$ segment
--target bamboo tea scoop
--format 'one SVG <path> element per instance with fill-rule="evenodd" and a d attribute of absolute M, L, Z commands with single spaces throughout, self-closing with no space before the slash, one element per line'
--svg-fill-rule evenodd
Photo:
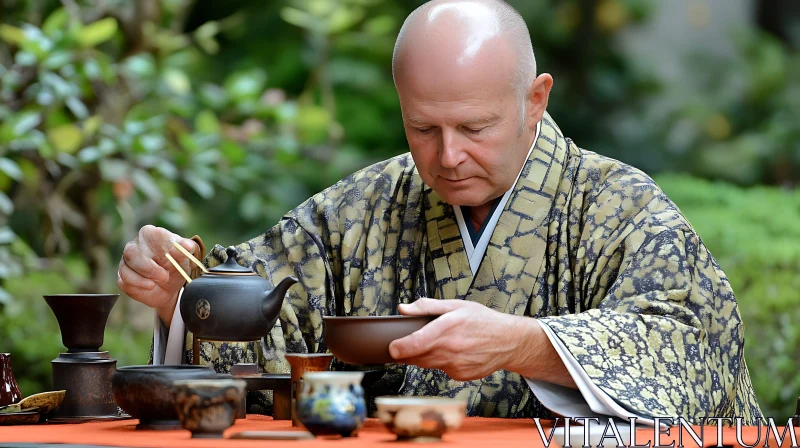
<path fill-rule="evenodd" d="M 190 260 L 194 263 L 205 273 L 209 273 L 209 272 L 202 263 L 187 250 L 176 242 L 172 244 Z M 192 281 L 190 277 L 181 267 L 177 262 L 169 253 L 165 253 L 165 256 L 170 262 L 184 278 L 189 284 Z"/>
<path fill-rule="evenodd" d="M 173 242 L 173 245 L 180 251 L 189 259 L 193 262 L 205 273 L 210 273 L 206 268 L 201 261 L 200 261 L 195 257 L 187 250 L 182 246 L 176 242 Z"/>
<path fill-rule="evenodd" d="M 183 276 L 187 283 L 191 283 L 193 281 L 192 280 L 189 275 L 185 272 L 179 264 L 169 253 L 165 253 L 165 256 L 181 275 Z"/>

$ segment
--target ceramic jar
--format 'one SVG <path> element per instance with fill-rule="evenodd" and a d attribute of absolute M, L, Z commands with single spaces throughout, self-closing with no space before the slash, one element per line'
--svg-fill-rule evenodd
<path fill-rule="evenodd" d="M 303 375 L 303 385 L 297 404 L 297 413 L 300 421 L 313 435 L 340 435 L 344 437 L 356 436 L 366 418 L 366 407 L 363 390 L 361 383 L 363 376 L 363 372 L 308 372 Z"/>
<path fill-rule="evenodd" d="M 22 395 L 14 377 L 11 364 L 11 355 L 8 353 L 0 353 L 0 406 L 3 406 L 16 403 L 22 399 Z"/>

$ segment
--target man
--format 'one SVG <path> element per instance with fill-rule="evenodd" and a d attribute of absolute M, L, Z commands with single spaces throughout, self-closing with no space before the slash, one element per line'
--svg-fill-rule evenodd
<path fill-rule="evenodd" d="M 398 37 L 392 64 L 410 152 L 359 171 L 298 206 L 267 232 L 239 246 L 237 261 L 273 281 L 294 274 L 301 282 L 290 290 L 278 323 L 261 343 L 263 368 L 271 372 L 288 371 L 284 352 L 324 352 L 322 315 L 429 314 L 442 316 L 416 333 L 390 344 L 395 383 L 384 385 L 391 394 L 459 396 L 467 401 L 469 415 L 509 417 L 548 416 L 543 400 L 557 406 L 552 396 L 579 397 L 587 409 L 604 415 L 679 416 L 695 421 L 704 416 L 739 416 L 752 423 L 761 416 L 744 360 L 742 322 L 728 281 L 685 218 L 649 177 L 632 167 L 581 149 L 564 136 L 545 110 L 553 80 L 549 74 L 538 75 L 525 21 L 510 6 L 495 0 L 445 0 L 426 3 L 407 18 Z M 163 257 L 173 241 L 203 253 L 203 244 L 148 225 L 125 249 L 119 272 L 119 285 L 128 295 L 157 309 L 156 358 L 181 359 L 181 348 L 192 348 L 174 311 L 183 282 Z M 203 344 L 201 358 L 224 371 L 233 363 L 256 360 L 253 344 Z M 222 246 L 215 246 L 205 261 L 213 267 L 227 259 Z"/>

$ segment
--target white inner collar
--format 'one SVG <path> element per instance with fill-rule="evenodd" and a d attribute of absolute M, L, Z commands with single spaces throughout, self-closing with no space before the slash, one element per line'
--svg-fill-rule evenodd
<path fill-rule="evenodd" d="M 541 120 L 537 125 L 535 137 L 522 166 L 512 186 L 502 197 L 499 203 L 490 216 L 488 216 L 477 244 L 473 244 L 460 206 L 453 206 L 459 228 L 465 248 L 473 276 L 476 274 L 485 253 L 486 249 L 500 217 L 507 203 L 511 193 L 514 189 L 529 158 L 535 146 L 539 136 L 541 125 Z"/>

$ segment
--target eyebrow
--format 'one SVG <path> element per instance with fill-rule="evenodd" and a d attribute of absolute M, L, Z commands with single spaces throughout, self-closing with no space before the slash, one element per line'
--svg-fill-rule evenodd
<path fill-rule="evenodd" d="M 484 124 L 489 124 L 498 120 L 500 117 L 493 115 L 487 117 L 485 116 L 471 116 L 461 120 L 461 124 L 467 125 Z M 411 117 L 406 120 L 409 124 L 421 126 L 426 125 L 430 125 L 430 123 L 423 119 L 415 117 Z"/>
<path fill-rule="evenodd" d="M 409 124 L 416 125 L 426 125 L 429 123 L 428 122 L 419 118 L 413 118 L 413 117 L 406 120 Z"/>
<path fill-rule="evenodd" d="M 476 116 L 468 117 L 462 121 L 462 124 L 488 124 L 494 122 L 500 118 L 492 114 L 492 116 L 486 117 Z"/>

